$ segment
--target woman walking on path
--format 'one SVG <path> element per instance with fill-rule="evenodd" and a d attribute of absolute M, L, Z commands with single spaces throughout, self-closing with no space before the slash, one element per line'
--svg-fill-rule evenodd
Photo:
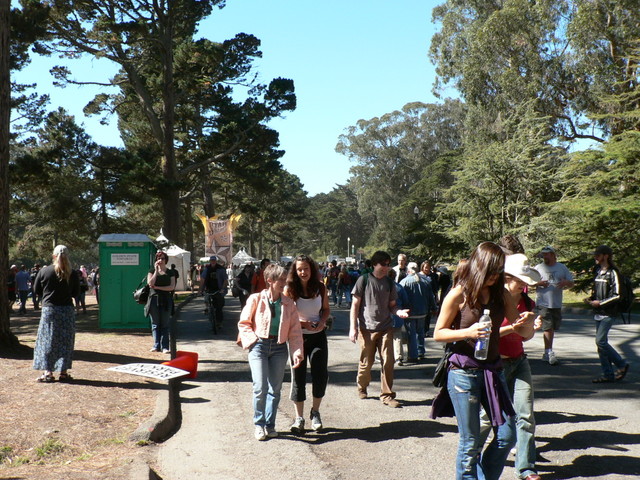
<path fill-rule="evenodd" d="M 251 295 L 241 313 L 238 325 L 240 346 L 249 351 L 248 358 L 253 380 L 254 435 L 257 440 L 261 441 L 278 436 L 275 428 L 277 409 L 279 404 L 287 359 L 290 353 L 292 368 L 297 368 L 303 360 L 303 341 L 301 327 L 297 310 L 293 300 L 282 295 L 286 284 L 286 273 L 283 267 L 271 263 L 262 273 L 268 286 L 265 290 Z"/>
<path fill-rule="evenodd" d="M 511 323 L 506 317 L 500 328 L 500 340 L 499 349 L 503 364 L 506 382 L 516 415 L 516 455 L 514 465 L 517 477 L 523 480 L 540 480 L 535 465 L 536 458 L 535 435 L 534 396 L 531 368 L 524 350 L 523 342 L 529 340 L 534 336 L 535 330 L 541 327 L 542 318 L 538 317 L 535 322 Z M 505 286 L 519 312 L 534 312 L 535 304 L 525 292 L 527 286 L 533 286 L 542 278 L 535 268 L 531 267 L 527 258 L 523 253 L 506 256 L 505 267 Z M 488 437 L 488 428 L 483 434 L 483 438 Z M 491 427 L 487 419 L 487 427 Z"/>
<path fill-rule="evenodd" d="M 60 371 L 59 381 L 64 382 L 72 379 L 68 371 L 71 367 L 75 338 L 75 311 L 73 299 L 77 297 L 79 290 L 79 281 L 72 268 L 67 247 L 63 245 L 57 245 L 54 250 L 52 256 L 52 264 L 41 269 L 35 279 L 34 291 L 42 300 L 42 306 L 40 322 L 34 352 L 34 358 L 33 369 L 45 371 L 36 381 L 50 384 L 54 380 L 53 371 Z"/>
<path fill-rule="evenodd" d="M 147 283 L 151 288 L 149 297 L 145 307 L 145 315 L 151 318 L 153 345 L 150 351 L 155 352 L 170 353 L 169 344 L 169 335 L 171 318 L 173 313 L 173 291 L 175 290 L 176 280 L 175 273 L 167 268 L 168 256 L 163 250 L 156 253 L 154 266 L 149 272 L 147 276 Z"/>
<path fill-rule="evenodd" d="M 514 411 L 509 398 L 499 351 L 500 327 L 505 317 L 512 323 L 532 321 L 533 313 L 520 315 L 512 299 L 504 287 L 504 269 L 505 255 L 499 246 L 491 242 L 484 242 L 476 247 L 457 280 L 457 284 L 445 298 L 434 332 L 434 340 L 448 343 L 452 353 L 449 362 L 447 388 L 443 388 L 433 404 L 432 418 L 445 415 L 448 407 L 452 404 L 457 420 L 460 436 L 456 464 L 456 479 L 498 480 L 510 450 L 515 443 Z M 490 416 L 495 436 L 483 453 L 480 438 L 480 410 L 483 406 Z M 474 348 L 477 340 L 486 337 L 490 340 L 486 360 L 474 359 Z M 479 319 L 484 308 L 490 310 L 491 331 L 487 332 Z"/>
<path fill-rule="evenodd" d="M 325 328 L 327 319 L 330 313 L 329 302 L 326 286 L 321 282 L 317 266 L 313 259 L 305 255 L 299 255 L 289 272 L 285 292 L 296 304 L 303 336 L 303 346 L 304 357 L 298 368 L 292 370 L 291 400 L 295 403 L 296 419 L 291 427 L 291 431 L 298 434 L 304 434 L 305 430 L 304 408 L 307 366 L 309 363 L 312 379 L 312 405 L 310 413 L 311 426 L 314 431 L 320 431 L 323 427 L 319 409 L 326 390 L 328 379 L 328 344 Z"/>

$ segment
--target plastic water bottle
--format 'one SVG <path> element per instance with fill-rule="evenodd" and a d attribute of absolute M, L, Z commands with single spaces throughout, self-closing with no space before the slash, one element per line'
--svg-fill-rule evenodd
<path fill-rule="evenodd" d="M 476 359 L 481 360 L 486 360 L 488 351 L 490 339 L 488 335 L 487 337 L 477 339 L 475 346 L 475 350 L 474 355 Z M 485 330 L 489 335 L 491 332 L 491 324 L 490 311 L 489 309 L 485 309 L 482 316 L 480 317 L 479 322 Z"/>

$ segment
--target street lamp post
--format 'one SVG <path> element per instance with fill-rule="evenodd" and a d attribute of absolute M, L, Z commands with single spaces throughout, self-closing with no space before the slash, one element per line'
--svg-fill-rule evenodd
<path fill-rule="evenodd" d="M 413 212 L 415 216 L 416 222 L 419 218 L 419 215 L 420 211 L 418 207 L 419 206 L 415 206 Z"/>
<path fill-rule="evenodd" d="M 348 241 L 347 256 L 348 258 L 350 251 L 350 237 L 348 237 L 347 240 Z"/>

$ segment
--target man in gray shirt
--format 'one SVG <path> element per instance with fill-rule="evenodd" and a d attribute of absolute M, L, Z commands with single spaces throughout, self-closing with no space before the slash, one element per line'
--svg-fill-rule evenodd
<path fill-rule="evenodd" d="M 394 282 L 388 277 L 391 259 L 388 253 L 381 251 L 376 251 L 371 259 L 373 272 L 359 277 L 352 291 L 353 298 L 350 313 L 350 323 L 349 338 L 354 343 L 359 340 L 360 350 L 360 358 L 357 377 L 358 394 L 361 399 L 367 399 L 367 388 L 371 380 L 371 369 L 375 361 L 375 355 L 377 351 L 381 360 L 381 390 L 380 399 L 385 405 L 395 408 L 402 406 L 395 398 L 396 394 L 393 390 L 394 360 L 393 339 L 393 322 L 390 315 L 394 314 L 401 318 L 408 318 L 408 310 L 398 310 L 396 305 L 397 293 Z"/>
<path fill-rule="evenodd" d="M 536 266 L 536 270 L 541 274 L 541 280 L 536 286 L 536 302 L 539 314 L 542 318 L 542 325 L 545 350 L 542 359 L 548 361 L 550 365 L 558 365 L 558 360 L 553 350 L 554 332 L 560 328 L 562 318 L 561 313 L 563 297 L 563 290 L 574 286 L 573 276 L 565 265 L 557 261 L 556 251 L 548 245 L 541 250 L 543 262 Z"/>

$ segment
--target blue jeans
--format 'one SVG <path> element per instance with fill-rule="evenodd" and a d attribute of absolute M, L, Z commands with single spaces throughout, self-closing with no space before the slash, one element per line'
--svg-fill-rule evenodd
<path fill-rule="evenodd" d="M 451 369 L 449 373 L 447 386 L 454 408 L 460 436 L 456 461 L 456 479 L 499 480 L 507 457 L 516 440 L 514 418 L 508 417 L 503 425 L 494 428 L 494 437 L 488 447 L 482 452 L 482 438 L 480 430 L 480 416 L 482 392 L 485 388 L 484 371 L 477 369 Z M 505 384 L 504 373 L 500 372 L 499 377 L 501 382 Z"/>
<path fill-rule="evenodd" d="M 286 343 L 278 344 L 276 339 L 259 339 L 250 349 L 248 357 L 253 383 L 253 398 L 254 416 L 253 421 L 256 426 L 275 428 L 277 410 L 281 396 L 281 391 L 288 355 L 288 348 Z"/>
<path fill-rule="evenodd" d="M 600 360 L 603 375 L 608 378 L 613 379 L 615 375 L 612 364 L 615 364 L 618 369 L 625 367 L 626 363 L 619 354 L 608 342 L 608 333 L 612 326 L 615 319 L 614 317 L 605 317 L 600 320 L 596 320 L 596 341 L 597 349 Z"/>
<path fill-rule="evenodd" d="M 529 475 L 538 474 L 535 465 L 536 455 L 535 438 L 534 396 L 530 364 L 524 355 L 516 359 L 503 360 L 505 378 L 516 414 L 516 423 L 517 451 L 515 461 L 516 474 L 520 478 L 525 478 Z"/>
<path fill-rule="evenodd" d="M 171 320 L 172 308 L 172 299 L 168 299 L 169 304 L 166 306 L 159 307 L 157 297 L 150 299 L 149 312 L 151 319 L 152 336 L 154 344 L 153 347 L 156 349 L 169 350 L 169 329 Z"/>
<path fill-rule="evenodd" d="M 419 355 L 424 355 L 425 351 L 424 335 L 425 335 L 424 329 L 425 321 L 425 317 L 413 316 L 405 319 L 405 328 L 407 332 L 408 354 L 408 359 L 417 359 Z"/>

